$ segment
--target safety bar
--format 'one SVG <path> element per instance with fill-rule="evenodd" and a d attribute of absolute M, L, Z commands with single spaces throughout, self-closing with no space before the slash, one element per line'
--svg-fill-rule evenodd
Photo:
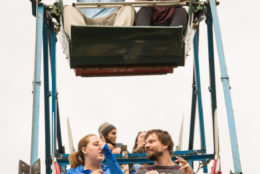
<path fill-rule="evenodd" d="M 186 6 L 191 1 L 187 0 L 174 0 L 170 1 L 147 1 L 129 2 L 111 2 L 93 3 L 75 3 L 71 4 L 75 7 L 80 8 L 114 8 L 124 6 L 140 7 L 144 7 L 151 6 L 149 7 L 156 6 L 174 6 L 172 5 L 181 6 Z"/>

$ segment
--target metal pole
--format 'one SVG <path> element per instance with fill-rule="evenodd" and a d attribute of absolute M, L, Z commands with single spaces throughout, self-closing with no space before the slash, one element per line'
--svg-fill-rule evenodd
<path fill-rule="evenodd" d="M 46 16 L 45 14 L 44 23 L 43 37 L 44 61 L 44 93 L 45 111 L 45 156 L 46 170 L 46 174 L 51 174 L 51 146 L 50 123 L 50 116 L 49 99 L 50 95 L 49 86 L 49 65 L 48 61 L 49 56 L 48 43 L 49 39 L 48 34 L 48 26 Z"/>
<path fill-rule="evenodd" d="M 193 150 L 194 140 L 195 124 L 196 114 L 197 98 L 196 82 L 195 77 L 195 72 L 194 72 L 195 70 L 193 66 L 193 76 L 192 93 L 192 98 L 191 111 L 190 126 L 189 143 L 189 150 Z M 191 160 L 189 163 L 192 168 L 193 168 L 193 163 Z"/>
<path fill-rule="evenodd" d="M 181 6 L 185 6 L 191 1 L 185 0 L 173 0 L 171 1 L 147 1 L 129 2 L 98 2 L 80 3 L 73 3 L 73 6 L 79 8 L 114 8 L 124 6 L 141 7 L 146 7 L 163 6 L 170 6 L 174 5 Z"/>
<path fill-rule="evenodd" d="M 202 100 L 202 96 L 201 87 L 200 76 L 199 59 L 199 28 L 198 28 L 195 34 L 194 39 L 194 59 L 195 73 L 197 88 L 198 104 L 199 120 L 200 126 L 201 144 L 201 149 L 205 154 L 206 152 L 206 142 L 205 138 L 204 121 L 203 109 Z M 205 166 L 204 169 L 204 173 L 207 173 L 207 166 Z"/>
<path fill-rule="evenodd" d="M 40 97 L 40 89 L 41 83 L 40 79 L 41 75 L 41 59 L 42 41 L 43 35 L 42 37 L 43 31 L 43 22 L 44 6 L 40 5 L 38 7 L 37 5 L 36 26 L 36 35 L 35 56 L 34 72 L 33 91 L 33 103 L 32 124 L 32 129 L 31 150 L 31 158 L 30 162 L 31 166 L 35 163 L 38 157 L 38 145 L 39 125 L 39 117 Z"/>
<path fill-rule="evenodd" d="M 195 123 L 196 113 L 197 97 L 196 83 L 195 76 L 195 70 L 193 67 L 193 76 L 192 93 L 192 101 L 191 112 L 190 127 L 189 144 L 189 150 L 192 150 L 193 148 L 194 143 L 194 139 Z"/>
<path fill-rule="evenodd" d="M 57 136 L 58 146 L 59 152 L 57 153 L 63 153 L 61 154 L 65 153 L 64 151 L 64 147 L 62 145 L 61 129 L 60 120 L 59 107 L 59 103 L 57 99 Z"/>
<path fill-rule="evenodd" d="M 210 8 L 208 8 L 207 18 L 206 21 L 207 25 L 208 43 L 208 47 L 209 63 L 210 81 L 210 85 L 209 89 L 211 96 L 211 102 L 212 114 L 213 132 L 213 139 L 214 149 L 214 153 L 216 152 L 215 139 L 215 114 L 217 107 L 216 91 L 215 74 L 215 68 L 214 51 L 213 34 L 212 17 L 210 12 Z"/>
<path fill-rule="evenodd" d="M 219 22 L 217 14 L 216 5 L 216 4 L 215 0 L 209 0 L 210 4 L 211 12 L 213 20 L 213 24 L 215 33 L 215 37 L 216 41 L 219 60 L 221 75 L 222 84 L 223 88 L 227 114 L 229 127 L 230 138 L 232 153 L 234 165 L 235 174 L 243 173 L 242 172 L 240 158 L 238 146 L 238 142 L 237 137 L 236 128 L 234 116 L 230 90 L 229 77 L 227 71 L 226 63 L 225 60 L 223 44 L 222 39 Z"/>
<path fill-rule="evenodd" d="M 56 42 L 56 38 L 55 34 L 54 25 L 55 24 L 51 23 L 50 39 L 50 43 L 51 49 L 50 47 L 51 53 L 51 68 L 52 74 L 51 72 L 52 78 L 52 129 L 53 127 L 52 131 L 53 131 L 52 144 L 53 152 L 52 150 L 52 154 L 54 158 L 56 155 L 56 150 L 57 130 L 57 104 L 56 100 L 57 96 L 56 83 L 56 47 L 55 47 Z"/>

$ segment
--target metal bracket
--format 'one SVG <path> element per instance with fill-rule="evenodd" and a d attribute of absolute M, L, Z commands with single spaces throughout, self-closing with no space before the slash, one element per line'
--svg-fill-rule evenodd
<path fill-rule="evenodd" d="M 61 23 L 60 25 L 61 9 L 60 4 L 61 3 L 57 2 L 52 5 L 48 6 L 48 11 L 47 15 L 49 19 L 50 18 L 52 23 L 54 24 L 54 28 L 56 35 L 60 30 Z"/>
<path fill-rule="evenodd" d="M 24 161 L 20 160 L 19 163 L 18 174 L 40 174 L 40 159 L 39 159 L 31 166 L 25 163 Z"/>

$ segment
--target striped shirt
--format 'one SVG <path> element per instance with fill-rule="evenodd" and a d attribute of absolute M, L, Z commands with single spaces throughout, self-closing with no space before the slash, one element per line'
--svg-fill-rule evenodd
<path fill-rule="evenodd" d="M 154 170 L 158 172 L 160 174 L 182 174 L 184 173 L 180 170 L 180 166 L 175 164 L 176 165 L 170 166 L 162 166 L 152 165 L 144 166 L 140 168 L 137 170 L 136 174 L 145 174 L 147 172 Z"/>

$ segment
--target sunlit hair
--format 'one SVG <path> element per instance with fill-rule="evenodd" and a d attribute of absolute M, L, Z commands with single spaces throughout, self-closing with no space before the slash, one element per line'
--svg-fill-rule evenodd
<path fill-rule="evenodd" d="M 158 129 L 153 129 L 155 130 L 150 130 L 146 133 L 145 137 L 145 141 L 151 134 L 153 134 L 157 135 L 159 141 L 164 145 L 168 146 L 168 148 L 167 148 L 171 156 L 173 153 L 173 149 L 174 145 L 171 135 L 166 131 L 165 131 Z"/>
<path fill-rule="evenodd" d="M 69 160 L 71 167 L 72 168 L 76 168 L 76 167 L 84 164 L 85 162 L 84 153 L 83 155 L 82 149 L 83 147 L 87 147 L 88 143 L 89 143 L 90 137 L 97 136 L 94 134 L 90 134 L 85 136 L 79 141 L 78 146 L 78 151 L 76 152 L 71 153 L 68 159 L 69 159 Z"/>

